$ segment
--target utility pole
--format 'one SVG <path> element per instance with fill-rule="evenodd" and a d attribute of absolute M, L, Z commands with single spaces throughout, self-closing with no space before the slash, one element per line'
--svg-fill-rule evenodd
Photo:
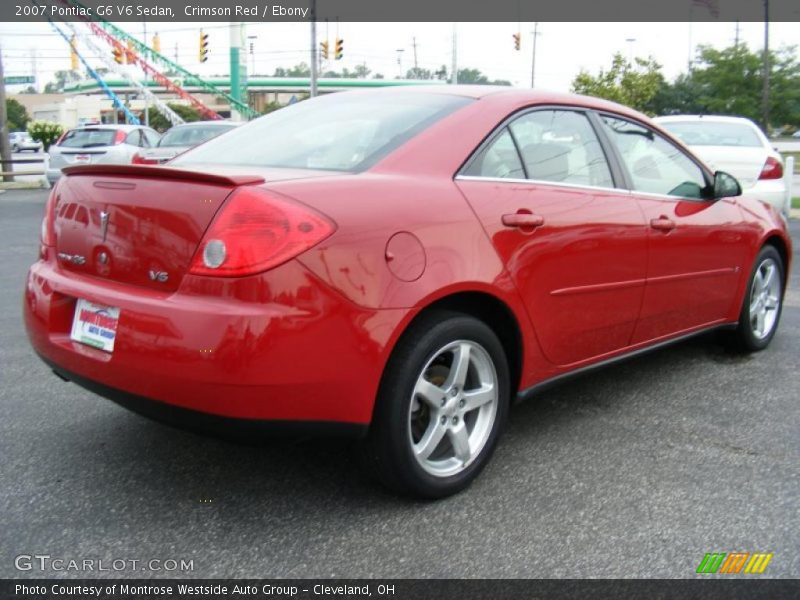
<path fill-rule="evenodd" d="M 535 80 L 536 53 L 536 49 L 538 34 L 538 22 L 534 22 L 534 29 L 532 33 L 533 38 L 532 49 L 532 55 L 531 78 L 531 88 L 534 88 Z"/>
<path fill-rule="evenodd" d="M 247 104 L 247 95 L 246 91 L 247 79 L 247 67 L 246 54 L 242 53 L 246 38 L 245 23 L 230 22 L 230 94 L 234 99 Z M 231 106 L 231 116 L 233 121 L 240 121 L 245 119 L 245 116 Z"/>
<path fill-rule="evenodd" d="M 740 22 L 741 21 L 737 20 L 735 26 L 735 47 L 738 48 L 740 37 Z"/>
<path fill-rule="evenodd" d="M 418 65 L 417 46 L 416 37 L 412 37 L 412 43 L 413 53 L 414 65 L 415 73 L 416 73 L 418 69 Z"/>
<path fill-rule="evenodd" d="M 455 22 L 453 23 L 452 44 L 452 64 L 451 83 L 454 85 L 458 84 L 458 74 L 457 51 L 457 23 Z"/>
<path fill-rule="evenodd" d="M 316 18 L 316 0 L 311 0 L 311 19 L 310 62 L 310 97 L 314 97 L 318 95 L 317 83 L 318 75 L 317 52 L 317 41 Z"/>
<path fill-rule="evenodd" d="M 11 150 L 8 137 L 8 124 L 6 106 L 6 95 L 4 75 L 2 55 L 2 51 L 0 46 L 0 159 L 5 162 L 0 163 L 0 171 L 11 170 L 13 165 L 9 162 L 4 161 L 11 161 Z M 4 181 L 10 182 L 15 180 L 13 175 L 4 177 Z"/>
<path fill-rule="evenodd" d="M 769 136 L 769 130 L 770 108 L 769 104 L 770 86 L 770 71 L 769 48 L 769 0 L 763 0 L 764 8 L 764 36 L 763 71 L 762 109 L 763 128 L 765 135 Z"/>
<path fill-rule="evenodd" d="M 145 126 L 149 127 L 149 96 L 146 95 L 145 98 L 144 121 Z M 143 21 L 143 42 L 146 46 L 150 47 L 147 36 L 147 28 L 146 21 Z M 147 86 L 148 78 L 147 71 L 144 71 L 144 80 L 143 84 L 147 90 Z"/>
<path fill-rule="evenodd" d="M 399 74 L 399 78 L 403 78 L 402 61 L 402 55 L 404 51 L 403 47 L 396 50 L 397 56 L 397 61 Z"/>

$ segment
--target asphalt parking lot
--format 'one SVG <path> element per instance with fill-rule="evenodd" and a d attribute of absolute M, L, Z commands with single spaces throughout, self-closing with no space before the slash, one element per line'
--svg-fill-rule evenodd
<path fill-rule="evenodd" d="M 444 501 L 426 504 L 395 498 L 360 475 L 345 441 L 271 441 L 262 446 L 242 446 L 181 431 L 144 419 L 56 377 L 32 354 L 21 324 L 20 307 L 26 269 L 36 256 L 45 191 L 0 192 L 0 308 L 0 366 L 0 577 L 96 576 L 293 577 L 692 577 L 705 552 L 770 552 L 775 555 L 763 577 L 800 577 L 800 274 L 795 263 L 779 332 L 768 350 L 746 358 L 727 354 L 713 337 L 699 338 L 575 380 L 514 408 L 510 425 L 491 464 L 469 491 Z M 15 556 L 42 553 L 64 559 L 193 560 L 194 571 L 91 573 L 16 570 Z M 792 221 L 793 239 L 800 242 L 800 222 Z"/>

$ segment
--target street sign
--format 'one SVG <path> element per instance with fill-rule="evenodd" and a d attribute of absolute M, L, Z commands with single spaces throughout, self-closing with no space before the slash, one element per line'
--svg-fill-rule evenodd
<path fill-rule="evenodd" d="M 35 83 L 35 76 L 5 76 L 4 81 L 6 85 L 32 84 Z"/>

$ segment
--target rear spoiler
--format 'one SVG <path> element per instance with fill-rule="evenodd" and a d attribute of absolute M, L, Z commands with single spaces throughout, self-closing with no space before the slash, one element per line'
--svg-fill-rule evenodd
<path fill-rule="evenodd" d="M 98 164 L 96 165 L 76 165 L 63 168 L 62 172 L 69 176 L 91 175 L 122 176 L 139 177 L 151 179 L 164 179 L 189 181 L 224 186 L 236 186 L 262 183 L 266 180 L 260 175 L 231 175 L 215 174 L 207 172 L 151 165 L 107 164 Z"/>

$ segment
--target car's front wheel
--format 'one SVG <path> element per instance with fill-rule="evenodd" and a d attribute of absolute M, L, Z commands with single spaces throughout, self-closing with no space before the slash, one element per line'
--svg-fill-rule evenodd
<path fill-rule="evenodd" d="M 465 314 L 450 312 L 432 312 L 413 324 L 398 343 L 382 380 L 369 434 L 362 444 L 362 453 L 369 470 L 385 484 L 396 491 L 426 498 L 439 498 L 461 491 L 477 476 L 491 456 L 507 416 L 510 390 L 508 363 L 503 347 L 495 333 L 483 322 Z"/>
<path fill-rule="evenodd" d="M 781 313 L 783 296 L 784 268 L 781 256 L 773 246 L 767 244 L 760 251 L 755 261 L 741 311 L 738 325 L 733 337 L 734 348 L 746 352 L 760 351 L 766 348 L 774 336 L 777 329 Z"/>

